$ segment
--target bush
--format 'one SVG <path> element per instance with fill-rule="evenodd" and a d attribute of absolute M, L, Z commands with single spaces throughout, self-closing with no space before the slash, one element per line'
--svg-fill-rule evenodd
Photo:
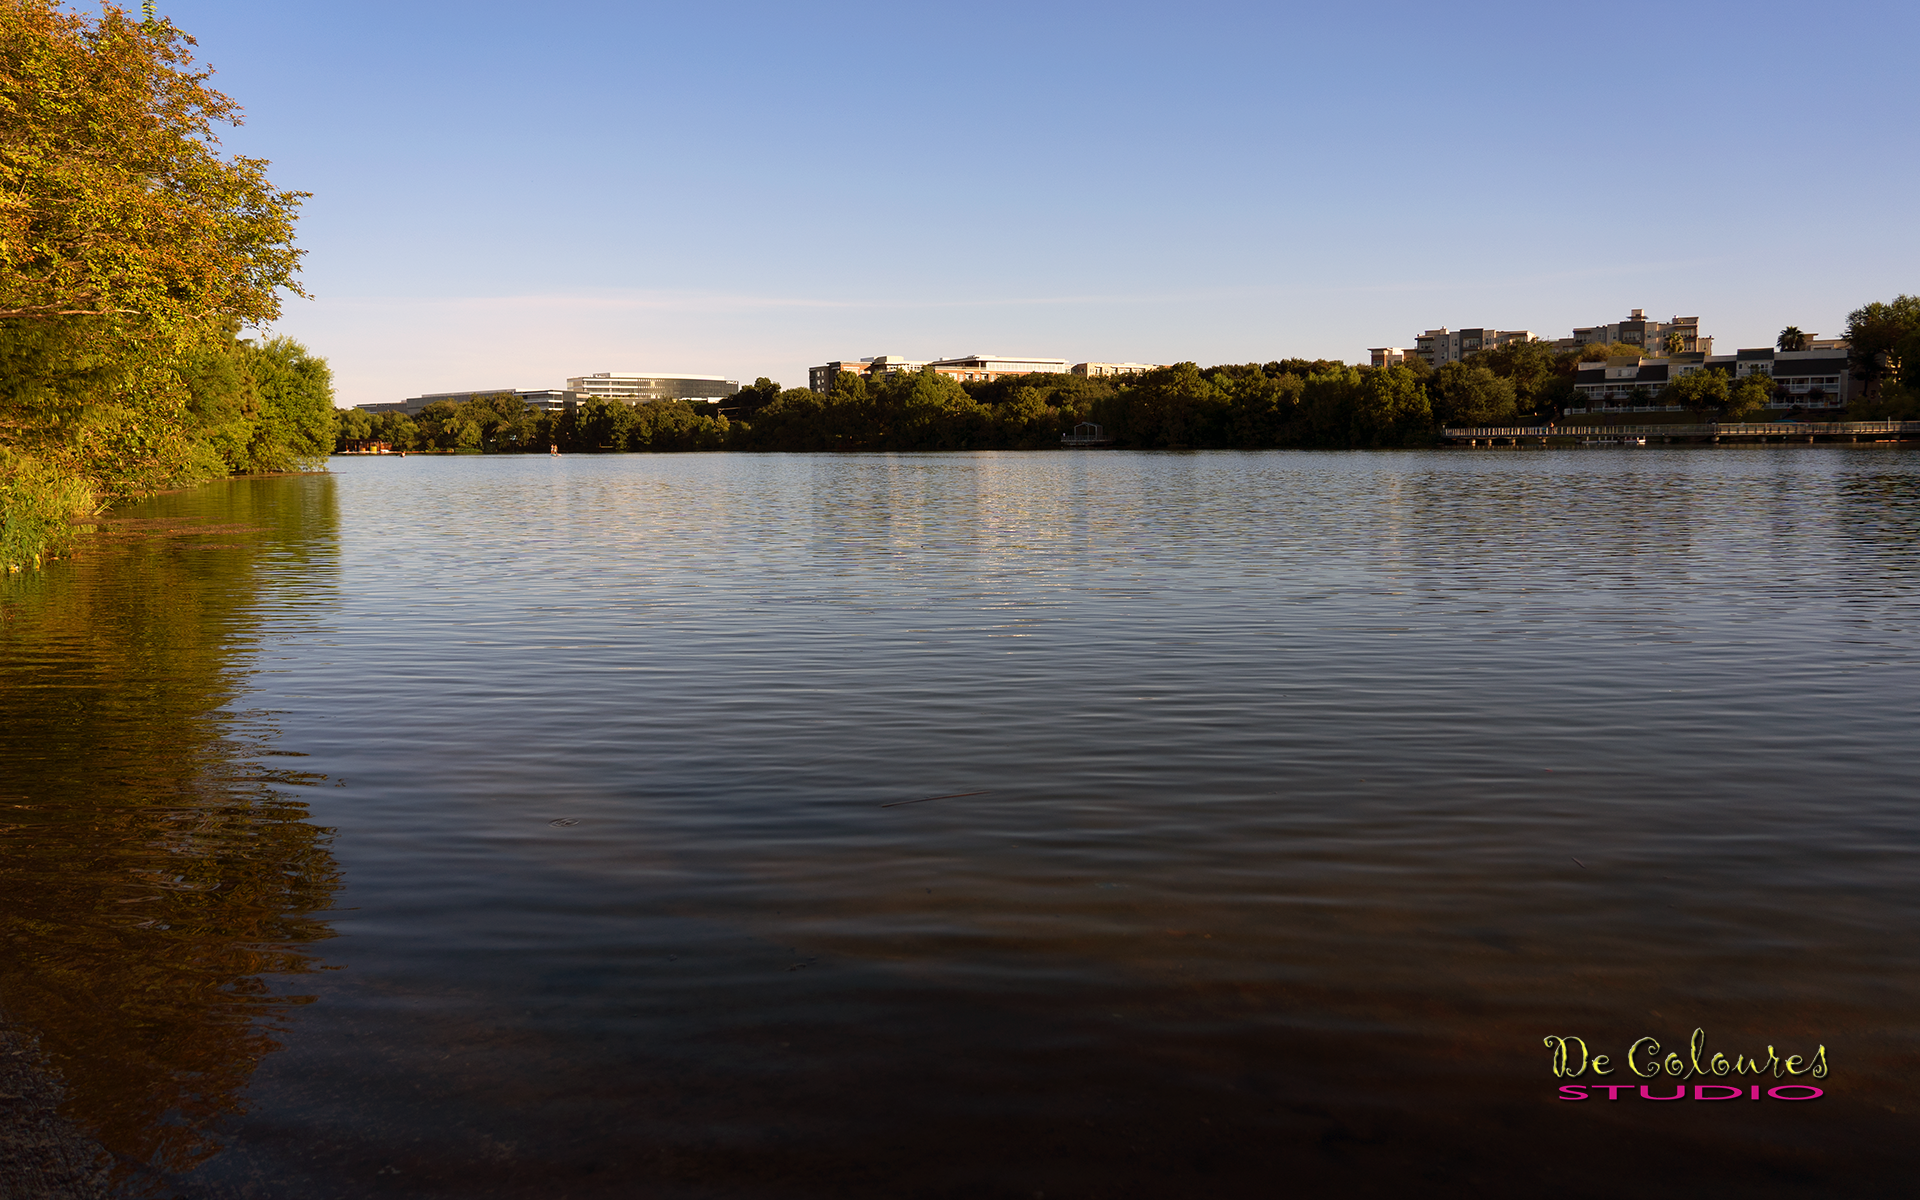
<path fill-rule="evenodd" d="M 72 522 L 95 512 L 95 496 L 90 481 L 38 458 L 0 446 L 0 566 L 10 572 L 68 552 L 74 532 Z"/>

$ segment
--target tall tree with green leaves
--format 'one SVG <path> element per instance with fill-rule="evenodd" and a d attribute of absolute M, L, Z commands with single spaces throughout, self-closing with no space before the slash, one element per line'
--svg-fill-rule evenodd
<path fill-rule="evenodd" d="M 1797 352 L 1806 350 L 1808 337 L 1798 326 L 1790 325 L 1782 330 L 1776 340 L 1776 350 L 1783 352 Z"/>
<path fill-rule="evenodd" d="M 1517 410 L 1516 391 L 1513 381 L 1495 374 L 1489 367 L 1469 362 L 1449 362 L 1436 369 L 1425 385 L 1434 417 L 1442 426 L 1484 426 L 1505 424 L 1513 421 Z"/>
<path fill-rule="evenodd" d="M 1731 397 L 1732 387 L 1730 378 L 1725 371 L 1710 367 L 1690 373 L 1670 382 L 1662 393 L 1662 398 L 1671 403 L 1680 404 L 1700 417 L 1716 415 L 1726 408 Z"/>
<path fill-rule="evenodd" d="M 1765 372 L 1755 371 L 1741 378 L 1731 386 L 1724 409 L 1726 418 L 1733 421 L 1751 420 L 1760 416 L 1768 403 L 1773 399 L 1776 388 L 1773 377 Z"/>
<path fill-rule="evenodd" d="M 1856 377 L 1866 382 L 1868 397 L 1877 396 L 1882 381 L 1891 377 L 1904 382 L 1908 339 L 1920 331 L 1920 295 L 1901 294 L 1890 302 L 1873 302 L 1853 311 L 1848 317 L 1849 366 Z"/>
<path fill-rule="evenodd" d="M 240 120 L 236 103 L 207 85 L 209 72 L 193 59 L 193 40 L 164 20 L 139 21 L 111 3 L 94 15 L 73 12 L 54 0 L 0 0 L 0 452 L 13 476 L 64 481 L 45 485 L 65 496 L 90 495 L 92 504 L 251 466 L 285 435 L 296 459 L 305 454 L 306 423 L 262 435 L 251 423 L 284 414 L 257 386 L 251 355 L 234 341 L 238 327 L 275 318 L 283 291 L 297 292 L 293 223 L 303 194 L 273 188 L 261 160 L 221 154 L 217 130 Z M 32 544 L 20 521 L 37 521 L 42 550 L 57 550 L 64 525 L 28 517 L 13 494 L 0 514 L 21 546 Z"/>

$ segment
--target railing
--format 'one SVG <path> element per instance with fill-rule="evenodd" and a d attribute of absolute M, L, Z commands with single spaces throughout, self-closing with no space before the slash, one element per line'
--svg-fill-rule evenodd
<path fill-rule="evenodd" d="M 1493 427 L 1445 428 L 1442 435 L 1449 439 L 1585 437 L 1598 436 L 1674 436 L 1680 437 L 1781 435 L 1786 436 L 1823 436 L 1898 433 L 1920 434 L 1920 421 L 1790 422 L 1778 421 L 1693 424 Z"/>

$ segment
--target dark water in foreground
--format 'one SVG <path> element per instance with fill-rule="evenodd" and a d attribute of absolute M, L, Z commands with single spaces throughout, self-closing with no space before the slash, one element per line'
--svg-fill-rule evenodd
<path fill-rule="evenodd" d="M 38 1033 L 69 1088 L 68 1112 L 118 1154 L 129 1194 L 282 1197 L 1560 1195 L 1901 1195 L 1915 1166 L 1920 974 L 1920 456 L 1893 448 L 1773 448 L 1488 454 L 1011 455 L 335 460 L 335 476 L 233 482 L 144 504 L 73 560 L 0 587 L 0 1010 Z M 1819 1101 L 1649 1102 L 1622 1061 L 1636 1037 L 1684 1050 L 1698 1026 L 1714 1053 L 1827 1055 Z M 1560 1101 L 1542 1038 L 1560 1033 L 1614 1057 L 1619 1100 Z"/>

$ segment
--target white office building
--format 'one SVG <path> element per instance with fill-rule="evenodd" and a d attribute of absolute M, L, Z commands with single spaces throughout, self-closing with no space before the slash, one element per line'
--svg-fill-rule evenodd
<path fill-rule="evenodd" d="M 962 357 L 936 360 L 929 364 L 936 372 L 948 375 L 963 382 L 986 382 L 1002 376 L 1038 373 L 1070 373 L 1070 360 L 1032 357 L 1011 357 L 988 354 L 977 354 Z"/>
<path fill-rule="evenodd" d="M 719 376 L 634 372 L 600 372 L 594 374 L 568 378 L 566 390 L 579 394 L 583 399 L 609 399 L 634 404 L 671 400 L 692 400 L 715 401 L 731 396 L 740 390 L 740 383 Z"/>

